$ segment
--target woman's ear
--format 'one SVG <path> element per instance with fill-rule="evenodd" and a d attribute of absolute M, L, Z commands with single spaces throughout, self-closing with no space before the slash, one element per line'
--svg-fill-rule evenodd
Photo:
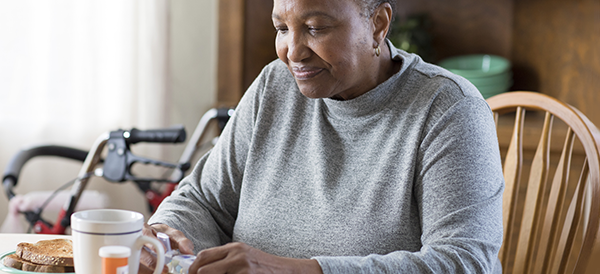
<path fill-rule="evenodd" d="M 378 6 L 373 13 L 371 20 L 373 28 L 373 39 L 374 47 L 379 46 L 384 40 L 390 27 L 392 20 L 392 8 L 389 3 L 385 2 Z"/>

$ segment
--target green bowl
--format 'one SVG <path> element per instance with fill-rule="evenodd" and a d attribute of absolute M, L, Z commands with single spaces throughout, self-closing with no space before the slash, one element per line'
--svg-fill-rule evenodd
<path fill-rule="evenodd" d="M 481 93 L 483 98 L 487 100 L 487 99 L 499 94 L 504 93 L 509 91 L 507 90 L 503 91 L 501 91 L 486 93 Z"/>
<path fill-rule="evenodd" d="M 471 55 L 466 55 L 451 57 L 438 62 L 440 66 L 454 73 L 462 76 L 466 78 L 475 77 L 484 77 L 503 73 L 509 70 L 511 65 L 509 60 L 500 56 L 485 54 L 475 54 Z"/>
<path fill-rule="evenodd" d="M 485 91 L 490 90 L 504 90 L 509 89 L 512 85 L 513 84 L 512 80 L 509 81 L 504 83 L 487 85 L 478 84 L 480 85 L 475 85 L 480 91 L 483 90 Z"/>
<path fill-rule="evenodd" d="M 481 95 L 482 95 L 484 99 L 487 99 L 496 95 L 506 92 L 508 92 L 508 90 L 497 90 L 499 91 L 491 92 L 483 93 L 482 91 Z"/>
<path fill-rule="evenodd" d="M 509 84 L 494 86 L 481 86 L 477 87 L 477 88 L 484 98 L 486 99 L 495 95 L 508 91 L 511 85 L 510 82 Z"/>
<path fill-rule="evenodd" d="M 493 86 L 504 85 L 508 83 L 512 83 L 512 73 L 511 71 L 508 71 L 493 75 L 492 75 L 485 77 L 466 77 L 466 79 L 476 86 Z"/>

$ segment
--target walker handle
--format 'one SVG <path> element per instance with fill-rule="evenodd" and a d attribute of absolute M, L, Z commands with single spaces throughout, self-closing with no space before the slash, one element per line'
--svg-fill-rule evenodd
<path fill-rule="evenodd" d="M 54 145 L 40 145 L 21 150 L 14 157 L 12 157 L 6 168 L 2 178 L 4 189 L 9 199 L 14 195 L 12 188 L 17 185 L 21 170 L 27 161 L 38 156 L 55 156 L 80 161 L 84 161 L 88 153 L 87 151 L 69 147 Z"/>
<path fill-rule="evenodd" d="M 140 142 L 165 143 L 180 143 L 185 141 L 186 137 L 186 132 L 183 125 L 178 125 L 170 128 L 163 129 L 149 130 L 140 130 L 133 127 L 129 132 L 129 137 L 125 136 L 128 144 L 134 144 Z"/>

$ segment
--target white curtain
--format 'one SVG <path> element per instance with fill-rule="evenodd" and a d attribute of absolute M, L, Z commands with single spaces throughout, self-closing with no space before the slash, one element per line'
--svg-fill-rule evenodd
<path fill-rule="evenodd" d="M 168 75 L 168 0 L 0 0 L 0 169 L 4 169 L 10 157 L 23 147 L 40 143 L 51 143 L 71 146 L 87 150 L 101 133 L 120 128 L 126 129 L 133 127 L 147 129 L 167 126 L 169 112 L 167 99 Z M 36 190 L 51 190 L 75 176 L 80 168 L 79 164 L 52 163 L 33 163 L 19 181 L 18 189 L 20 193 Z M 142 198 L 130 193 L 137 191 L 130 186 L 102 187 L 113 194 L 111 207 L 126 208 L 131 204 L 133 209 L 145 209 Z M 5 195 L 0 193 L 0 216 L 6 215 L 7 201 Z M 154 147 L 143 156 L 160 157 L 160 148 Z"/>

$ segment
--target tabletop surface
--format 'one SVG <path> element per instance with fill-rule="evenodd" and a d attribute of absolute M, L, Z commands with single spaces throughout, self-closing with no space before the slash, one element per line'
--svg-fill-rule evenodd
<path fill-rule="evenodd" d="M 71 238 L 71 236 L 65 235 L 58 235 L 36 234 L 24 234 L 4 233 L 0 233 L 0 254 L 4 254 L 6 252 L 14 251 L 18 243 L 23 242 L 27 242 L 34 243 L 40 240 L 43 240 L 59 238 Z M 1 274 L 6 272 L 0 271 Z"/>

